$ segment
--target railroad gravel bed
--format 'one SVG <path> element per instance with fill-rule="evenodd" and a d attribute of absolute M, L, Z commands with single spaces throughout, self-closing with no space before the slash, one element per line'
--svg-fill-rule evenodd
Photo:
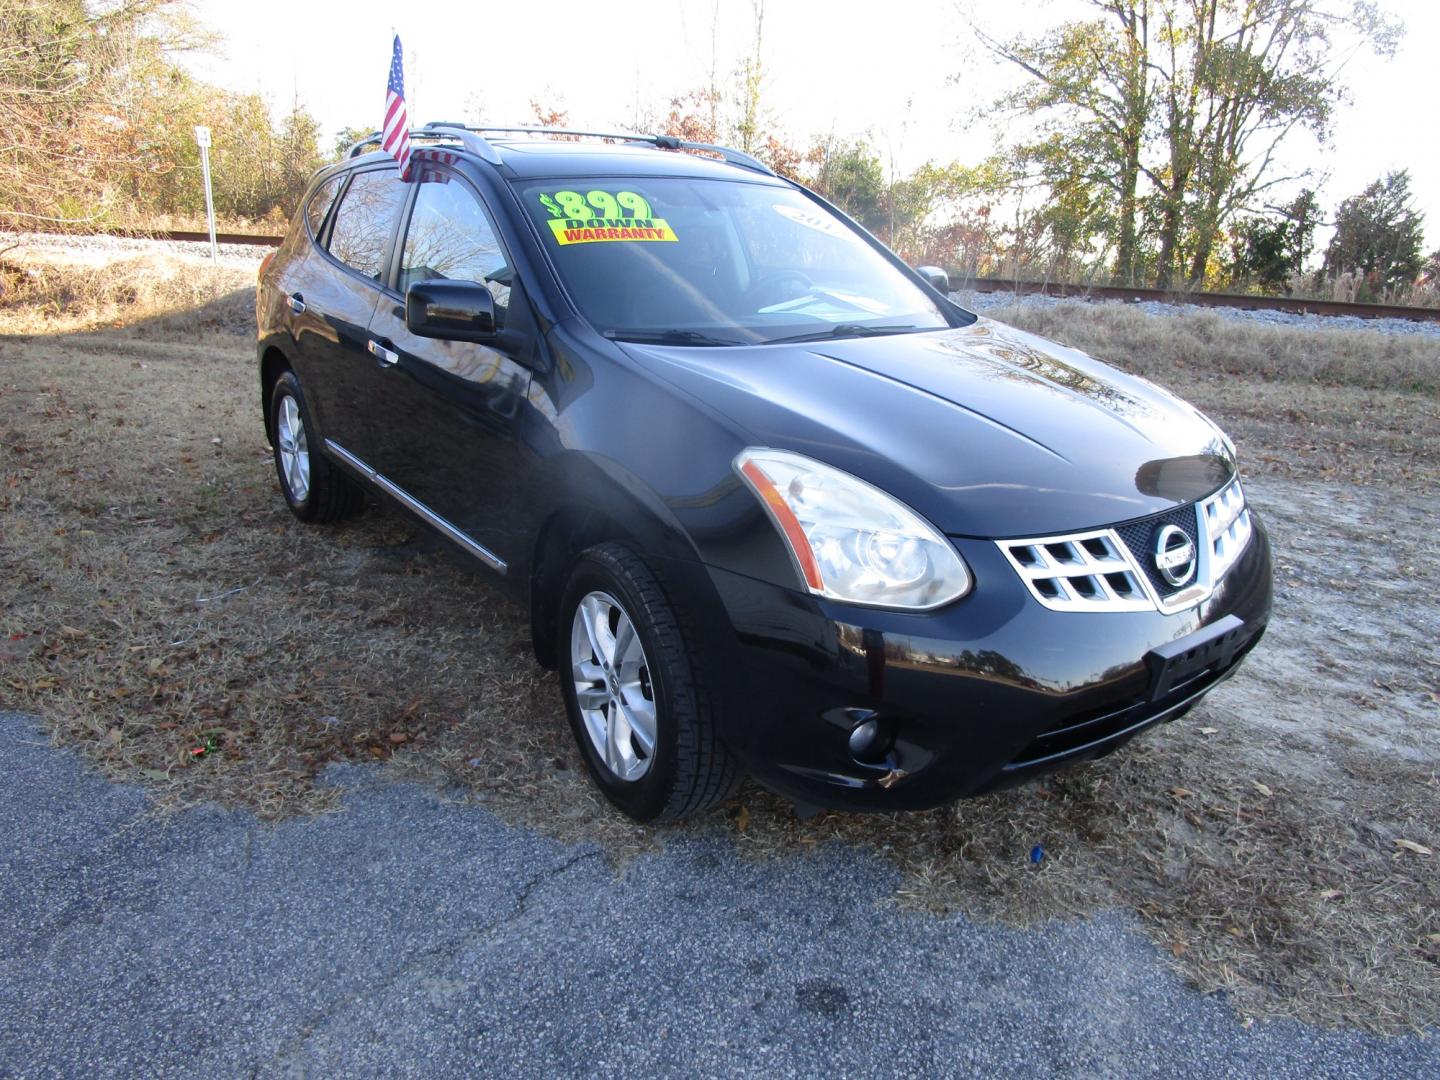
<path fill-rule="evenodd" d="M 99 265 L 118 260 L 160 254 L 211 265 L 210 247 L 208 243 L 141 238 L 61 234 L 0 232 L 0 255 L 16 261 L 35 258 L 47 261 Z M 243 244 L 218 244 L 217 257 L 213 265 L 236 268 L 255 267 L 273 248 Z"/>
<path fill-rule="evenodd" d="M 975 290 L 962 290 L 951 294 L 952 298 L 969 310 L 984 314 L 1015 307 L 1054 307 L 1058 305 L 1104 305 L 1134 308 L 1152 316 L 1173 317 L 1208 311 L 1228 320 L 1257 322 L 1275 326 L 1328 330 L 1365 331 L 1388 334 L 1425 336 L 1440 339 L 1440 322 L 1393 318 L 1368 319 L 1350 315 L 1299 314 L 1274 310 L 1252 310 L 1204 305 L 1148 301 L 1092 300 L 1006 292 L 986 292 Z"/>

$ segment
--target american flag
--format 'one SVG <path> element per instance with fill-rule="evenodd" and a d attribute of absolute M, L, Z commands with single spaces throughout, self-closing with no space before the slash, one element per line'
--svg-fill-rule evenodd
<path fill-rule="evenodd" d="M 404 88 L 401 41 L 397 34 L 394 38 L 392 62 L 388 81 L 384 123 L 382 129 L 382 143 L 384 150 L 396 159 L 399 165 L 401 178 L 408 179 L 409 161 L 411 153 L 408 131 L 409 127 Z"/>

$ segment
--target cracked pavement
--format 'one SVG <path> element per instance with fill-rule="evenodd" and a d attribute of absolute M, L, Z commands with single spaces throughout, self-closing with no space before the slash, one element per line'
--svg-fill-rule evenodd
<path fill-rule="evenodd" d="M 1225 1003 L 1187 989 L 1122 913 L 1022 930 L 902 911 L 887 902 L 899 879 L 880 859 L 838 845 L 804 857 L 748 862 L 719 834 L 681 835 L 617 872 L 594 846 L 567 847 L 369 767 L 337 768 L 332 778 L 347 789 L 343 812 L 269 826 L 244 813 L 211 808 L 154 820 L 142 793 L 85 771 L 72 754 L 52 748 L 32 718 L 0 713 L 0 827 L 7 836 L 0 876 L 0 1077 L 136 1076 L 815 1075 L 1370 1076 L 1440 1076 L 1440 1040 L 1322 1031 L 1289 1020 L 1243 1027 Z"/>

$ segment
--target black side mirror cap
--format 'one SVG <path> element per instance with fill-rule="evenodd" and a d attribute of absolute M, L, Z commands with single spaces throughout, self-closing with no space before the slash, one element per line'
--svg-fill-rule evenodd
<path fill-rule="evenodd" d="M 470 281 L 428 280 L 411 285 L 405 295 L 405 316 L 407 328 L 416 336 L 494 344 L 497 338 L 494 298 L 484 285 Z"/>
<path fill-rule="evenodd" d="M 915 267 L 917 273 L 929 284 L 944 296 L 948 297 L 950 292 L 950 286 L 947 272 L 941 267 L 930 265 Z"/>

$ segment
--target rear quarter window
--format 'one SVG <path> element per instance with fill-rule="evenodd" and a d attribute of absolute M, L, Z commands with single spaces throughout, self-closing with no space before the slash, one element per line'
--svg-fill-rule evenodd
<path fill-rule="evenodd" d="M 379 280 L 383 274 L 385 253 L 398 213 L 406 195 L 406 188 L 394 170 L 364 172 L 355 176 L 336 209 L 328 249 L 336 259 L 367 277 Z"/>
<path fill-rule="evenodd" d="M 313 193 L 306 209 L 306 218 L 312 237 L 318 236 L 326 215 L 334 201 L 344 177 L 343 173 L 327 179 Z"/>

